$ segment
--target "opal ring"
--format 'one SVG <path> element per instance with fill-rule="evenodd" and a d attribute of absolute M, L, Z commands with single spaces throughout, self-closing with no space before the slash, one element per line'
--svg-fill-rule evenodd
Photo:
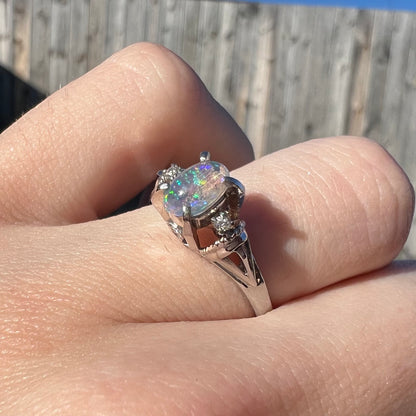
<path fill-rule="evenodd" d="M 220 163 L 210 160 L 210 152 L 201 152 L 199 163 L 185 169 L 173 164 L 168 168 L 158 172 L 158 177 L 150 199 L 152 203 L 175 234 L 183 244 L 217 266 L 238 285 L 250 303 L 256 315 L 262 315 L 272 309 L 270 297 L 264 280 L 254 258 L 246 230 L 244 221 L 239 218 L 239 213 L 244 197 L 244 186 L 234 178 L 230 177 L 227 168 Z"/>

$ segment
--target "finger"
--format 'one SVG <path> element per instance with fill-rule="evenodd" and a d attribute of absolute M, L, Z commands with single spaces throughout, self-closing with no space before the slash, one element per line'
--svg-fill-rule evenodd
<path fill-rule="evenodd" d="M 99 362 L 107 362 L 109 366 L 105 374 L 117 374 L 104 379 L 115 386 L 117 379 L 128 373 L 130 383 L 122 402 L 148 410 L 151 404 L 158 403 L 161 409 L 181 409 L 182 413 L 204 414 L 204 408 L 215 414 L 239 415 L 243 412 L 256 415 L 285 414 L 390 415 L 394 414 L 411 415 L 416 404 L 416 356 L 414 352 L 416 341 L 416 270 L 414 266 L 409 270 L 400 270 L 358 279 L 354 283 L 337 287 L 313 297 L 296 302 L 259 319 L 231 322 L 165 326 L 159 331 L 152 327 L 146 329 L 134 327 L 110 333 L 114 341 L 103 349 L 104 358 L 99 354 L 92 366 L 92 379 L 100 379 Z M 156 372 L 159 390 L 155 385 L 144 386 L 139 399 L 133 393 L 141 380 L 150 379 Z M 145 346 L 139 346 L 142 339 L 147 341 Z M 106 405 L 114 406 L 110 398 Z M 132 364 L 137 355 L 141 359 Z M 116 347 L 124 345 L 121 351 Z"/>
<path fill-rule="evenodd" d="M 0 221 L 11 222 L 58 224 L 86 221 L 107 215 L 135 195 L 155 178 L 155 173 L 174 161 L 188 166 L 203 150 L 210 151 L 214 157 L 221 158 L 233 168 L 252 160 L 251 146 L 240 129 L 219 104 L 215 102 L 193 71 L 175 55 L 162 47 L 145 43 L 131 46 L 116 54 L 87 74 L 54 94 L 19 120 L 0 137 Z"/>
<path fill-rule="evenodd" d="M 345 416 L 392 415 L 411 416 L 416 405 L 416 357 L 414 350 L 416 343 L 416 267 L 391 269 L 353 280 L 292 303 L 257 319 L 148 325 L 134 324 L 101 328 L 99 335 L 93 334 L 67 345 L 67 352 L 74 345 L 72 352 L 52 361 L 41 361 L 43 368 L 37 365 L 30 388 L 22 391 L 16 381 L 22 373 L 7 378 L 21 394 L 18 401 L 22 415 L 30 412 L 31 397 L 42 398 L 47 413 L 71 414 L 112 413 L 137 414 L 225 414 L 230 416 L 243 414 L 268 415 L 333 415 Z"/>
<path fill-rule="evenodd" d="M 413 207 L 411 187 L 403 172 L 381 147 L 364 139 L 339 138 L 314 141 L 296 146 L 262 159 L 240 169 L 234 173 L 247 187 L 244 216 L 247 222 L 253 248 L 267 283 L 273 304 L 277 305 L 361 273 L 381 267 L 392 260 L 406 239 Z M 26 276 L 29 269 L 35 277 L 32 281 L 21 279 L 13 285 L 12 292 L 27 293 L 30 298 L 38 294 L 38 307 L 47 312 L 51 305 L 75 313 L 78 321 L 96 319 L 135 322 L 224 319 L 252 316 L 251 307 L 235 283 L 220 270 L 183 246 L 170 231 L 153 207 L 146 207 L 138 211 L 105 220 L 56 229 L 47 227 L 16 230 L 9 237 L 3 229 L 2 237 L 11 259 L 20 258 L 20 263 L 5 260 L 4 267 L 9 275 Z M 42 296 L 43 291 L 49 293 L 55 291 L 53 296 Z"/>
<path fill-rule="evenodd" d="M 395 258 L 407 239 L 414 211 L 414 191 L 405 173 L 388 153 L 376 143 L 366 139 L 350 137 L 336 138 L 310 141 L 279 152 L 238 171 L 238 176 L 245 183 L 248 196 L 243 209 L 253 247 L 265 277 L 275 306 L 347 278 L 383 267 Z"/>

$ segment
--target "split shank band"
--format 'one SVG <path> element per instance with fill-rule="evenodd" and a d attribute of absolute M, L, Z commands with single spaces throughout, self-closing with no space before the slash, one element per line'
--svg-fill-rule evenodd
<path fill-rule="evenodd" d="M 218 162 L 211 161 L 209 152 L 201 152 L 199 163 L 185 169 L 173 164 L 167 169 L 158 172 L 158 178 L 151 196 L 151 202 L 158 211 L 174 233 L 184 245 L 214 264 L 235 281 L 249 301 L 257 317 L 273 309 L 265 282 L 254 258 L 246 230 L 244 221 L 239 218 L 239 211 L 244 199 L 244 186 L 234 178 L 230 177 L 227 168 Z"/>

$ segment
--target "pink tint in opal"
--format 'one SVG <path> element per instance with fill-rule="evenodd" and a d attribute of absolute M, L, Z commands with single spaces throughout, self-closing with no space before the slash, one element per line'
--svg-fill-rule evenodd
<path fill-rule="evenodd" d="M 178 175 L 172 182 L 170 186 L 164 193 L 164 206 L 167 211 L 178 217 L 183 216 L 183 207 L 189 204 L 191 209 L 191 216 L 198 216 L 213 205 L 221 196 L 225 190 L 224 178 L 230 174 L 225 166 L 217 162 L 211 161 L 204 161 L 190 167 Z"/>

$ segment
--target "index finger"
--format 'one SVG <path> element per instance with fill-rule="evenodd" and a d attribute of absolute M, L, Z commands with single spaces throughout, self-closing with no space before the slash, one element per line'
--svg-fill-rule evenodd
<path fill-rule="evenodd" d="M 58 91 L 4 132 L 0 141 L 0 223 L 29 223 L 60 224 L 82 222 L 107 215 L 131 198 L 152 181 L 157 171 L 166 166 L 173 160 L 186 166 L 206 149 L 233 169 L 251 160 L 253 156 L 251 146 L 242 131 L 221 106 L 213 99 L 192 69 L 173 53 L 160 46 L 144 43 L 133 45 L 114 55 L 89 73 Z"/>

